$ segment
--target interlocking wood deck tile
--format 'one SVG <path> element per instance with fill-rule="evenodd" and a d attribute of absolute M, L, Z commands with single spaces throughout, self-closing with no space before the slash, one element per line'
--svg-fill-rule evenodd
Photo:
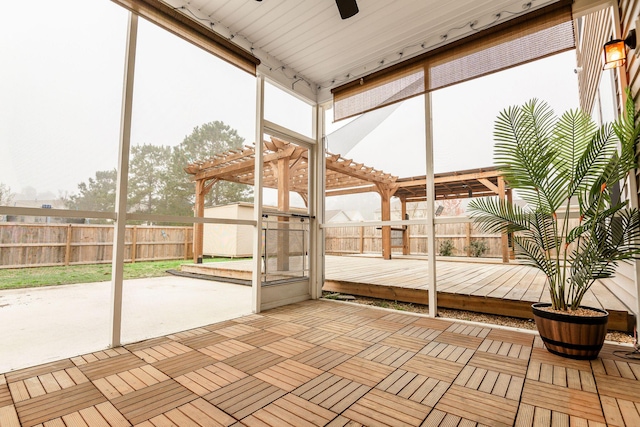
<path fill-rule="evenodd" d="M 589 361 L 585 360 L 576 360 L 562 357 L 552 354 L 542 347 L 536 347 L 532 349 L 531 357 L 531 361 L 537 361 L 553 365 L 585 371 L 591 371 L 591 365 Z"/>
<path fill-rule="evenodd" d="M 397 332 L 407 326 L 407 324 L 403 322 L 398 322 L 385 319 L 387 318 L 382 318 L 373 321 L 367 324 L 367 327 L 378 329 L 389 332 L 393 333 Z"/>
<path fill-rule="evenodd" d="M 491 332 L 491 328 L 487 327 L 482 327 L 473 325 L 469 325 L 460 323 L 454 323 L 445 331 L 473 337 L 485 338 Z"/>
<path fill-rule="evenodd" d="M 135 351 L 134 354 L 148 363 L 154 363 L 164 359 L 186 353 L 194 350 L 178 342 L 171 340 L 167 342 Z"/>
<path fill-rule="evenodd" d="M 135 343 L 125 345 L 124 348 L 128 350 L 133 353 L 140 350 L 152 347 L 173 341 L 165 336 L 162 337 L 154 338 L 147 340 L 142 341 Z"/>
<path fill-rule="evenodd" d="M 319 369 L 327 371 L 349 359 L 351 356 L 348 355 L 339 351 L 334 350 L 319 346 L 316 346 L 292 358 L 294 360 Z"/>
<path fill-rule="evenodd" d="M 5 427 L 20 427 L 20 422 L 16 411 L 14 405 L 9 405 L 5 406 L 0 406 L 0 426 Z"/>
<path fill-rule="evenodd" d="M 398 333 L 396 333 L 387 337 L 378 343 L 379 344 L 401 349 L 407 350 L 415 353 L 419 352 L 428 342 L 420 338 L 416 338 Z"/>
<path fill-rule="evenodd" d="M 327 321 L 327 319 L 321 317 L 313 316 L 307 316 L 309 317 L 304 317 L 298 318 L 291 320 L 292 323 L 302 325 L 308 327 L 314 327 Z"/>
<path fill-rule="evenodd" d="M 414 324 L 408 325 L 403 328 L 396 333 L 399 334 L 415 338 L 420 339 L 426 342 L 436 339 L 444 331 L 436 328 L 430 328 L 418 325 L 419 321 L 416 321 Z"/>
<path fill-rule="evenodd" d="M 454 384 L 513 400 L 519 400 L 524 383 L 524 378 L 507 374 L 498 371 L 499 367 L 495 367 L 495 370 L 488 370 L 467 365 L 456 379 Z"/>
<path fill-rule="evenodd" d="M 109 402 L 103 402 L 103 403 L 74 412 L 44 423 L 46 427 L 53 421 L 60 420 L 62 426 L 99 426 L 122 427 L 132 426 L 117 409 Z"/>
<path fill-rule="evenodd" d="M 249 376 L 211 393 L 203 397 L 208 401 L 228 413 L 233 415 L 237 419 L 241 419 L 274 401 L 286 394 L 286 391 L 254 377 Z"/>
<path fill-rule="evenodd" d="M 155 425 L 187 426 L 218 427 L 225 427 L 233 425 L 236 421 L 235 419 L 213 405 L 203 399 L 197 399 L 165 413 L 164 416 L 169 422 L 169 424 L 156 423 Z M 155 419 L 151 419 L 152 423 Z"/>
<path fill-rule="evenodd" d="M 293 394 L 332 411 L 336 413 L 341 413 L 370 390 L 370 388 L 362 384 L 326 372 L 294 390 Z"/>
<path fill-rule="evenodd" d="M 229 339 L 229 338 L 223 335 L 213 332 L 205 333 L 191 337 L 186 338 L 179 341 L 182 344 L 190 348 L 194 349 L 198 349 L 216 344 Z"/>
<path fill-rule="evenodd" d="M 123 354 L 129 353 L 129 351 L 122 347 L 119 347 L 111 349 L 103 350 L 96 352 L 90 353 L 76 357 L 71 358 L 71 360 L 76 366 L 80 366 L 89 363 L 100 360 L 103 360 Z"/>
<path fill-rule="evenodd" d="M 192 351 L 176 356 L 161 360 L 152 364 L 153 367 L 174 378 L 184 374 L 215 363 L 218 361 L 198 351 L 192 350 Z"/>
<path fill-rule="evenodd" d="M 363 427 L 363 425 L 354 421 L 344 417 L 345 416 L 339 416 L 326 425 L 326 427 Z"/>
<path fill-rule="evenodd" d="M 362 326 L 344 335 L 354 338 L 366 341 L 373 343 L 378 342 L 386 338 L 392 334 L 392 332 L 379 329 L 374 329 L 368 326 Z"/>
<path fill-rule="evenodd" d="M 302 325 L 295 324 L 286 322 L 282 322 L 278 324 L 265 329 L 265 330 L 279 334 L 285 336 L 291 336 L 304 331 L 308 329 L 309 327 Z"/>
<path fill-rule="evenodd" d="M 288 337 L 281 340 L 271 343 L 267 345 L 263 346 L 263 349 L 279 355 L 283 357 L 290 358 L 295 356 L 306 351 L 315 347 L 315 345 L 307 342 L 301 341 L 291 337 Z"/>
<path fill-rule="evenodd" d="M 93 380 L 111 375 L 145 365 L 145 362 L 133 354 L 127 352 L 126 354 L 122 354 L 108 359 L 100 360 L 82 365 L 78 367 L 90 380 Z"/>
<path fill-rule="evenodd" d="M 234 321 L 239 319 L 237 319 L 233 320 L 228 320 L 216 323 L 210 325 L 204 326 L 204 328 L 210 331 L 216 331 L 220 329 L 223 329 L 228 327 L 237 325 L 240 322 Z"/>
<path fill-rule="evenodd" d="M 616 426 L 620 426 L 624 425 L 629 426 L 635 426 L 640 425 L 640 416 L 638 407 L 635 403 L 627 400 L 605 396 L 601 396 L 601 401 L 606 421 L 608 425 Z"/>
<path fill-rule="evenodd" d="M 380 319 L 382 320 L 389 321 L 397 323 L 401 323 L 407 325 L 411 324 L 417 321 L 419 317 L 402 313 L 389 313 Z"/>
<path fill-rule="evenodd" d="M 9 383 L 22 380 L 51 372 L 75 367 L 75 365 L 68 359 L 52 362 L 36 366 L 5 373 L 6 381 Z"/>
<path fill-rule="evenodd" d="M 227 339 L 224 341 L 199 349 L 200 352 L 217 360 L 223 360 L 257 348 L 252 345 L 233 339 Z"/>
<path fill-rule="evenodd" d="M 242 423 L 248 426 L 264 426 L 262 425 L 289 427 L 302 427 L 325 426 L 337 416 L 337 414 L 294 395 L 288 394 L 275 401 L 242 420 Z"/>
<path fill-rule="evenodd" d="M 283 339 L 283 336 L 274 332 L 259 330 L 259 331 L 251 333 L 241 336 L 235 339 L 237 340 L 256 347 L 261 347 L 280 340 Z"/>
<path fill-rule="evenodd" d="M 351 406 L 344 412 L 344 416 L 361 423 L 370 426 L 380 425 L 393 426 L 401 425 L 418 426 L 420 425 L 432 408 L 397 396 L 377 389 L 373 389 Z"/>
<path fill-rule="evenodd" d="M 527 379 L 522 392 L 521 402 L 530 405 L 555 411 L 562 413 L 599 422 L 604 422 L 604 419 L 599 399 L 597 394 L 579 390 L 575 390 L 551 384 L 544 384 L 540 382 Z"/>
<path fill-rule="evenodd" d="M 552 384 L 563 386 L 573 389 L 597 393 L 595 379 L 590 371 L 585 371 L 541 362 L 537 360 L 532 360 L 529 364 L 527 372 L 527 378 L 535 381 L 539 381 L 543 383 Z"/>
<path fill-rule="evenodd" d="M 210 332 L 209 330 L 203 327 L 198 327 L 193 329 L 182 331 L 167 335 L 167 337 L 173 340 L 178 341 L 189 338 L 193 337 Z"/>
<path fill-rule="evenodd" d="M 395 370 L 395 368 L 359 357 L 353 357 L 338 365 L 329 371 L 340 376 L 368 386 L 373 387 L 385 378 Z"/>
<path fill-rule="evenodd" d="M 616 358 L 607 358 L 606 356 L 601 358 L 591 361 L 591 366 L 594 373 L 595 374 L 605 375 L 635 380 L 640 379 L 640 360 L 633 360 L 631 359 L 623 360 Z"/>
<path fill-rule="evenodd" d="M 285 360 L 277 364 L 253 375 L 262 380 L 278 387 L 286 391 L 291 391 L 303 384 L 322 374 L 323 371 L 293 360 Z"/>
<path fill-rule="evenodd" d="M 465 365 L 421 354 L 417 354 L 400 368 L 423 375 L 429 378 L 433 378 L 452 383 Z"/>
<path fill-rule="evenodd" d="M 306 342 L 316 345 L 320 345 L 329 341 L 335 338 L 335 333 L 326 330 L 315 328 L 311 328 L 293 336 L 295 339 Z"/>
<path fill-rule="evenodd" d="M 450 386 L 452 384 L 404 370 L 398 369 L 377 385 L 376 388 L 431 407 L 435 406 L 438 401 Z"/>
<path fill-rule="evenodd" d="M 416 354 L 415 352 L 380 344 L 375 344 L 359 353 L 358 356 L 359 357 L 386 365 L 395 367 L 399 367 Z"/>
<path fill-rule="evenodd" d="M 339 322 L 354 325 L 358 327 L 369 323 L 375 320 L 377 317 L 370 317 L 358 315 L 359 314 L 355 313 L 339 318 Z"/>
<path fill-rule="evenodd" d="M 215 332 L 221 335 L 223 335 L 229 338 L 237 338 L 247 334 L 260 331 L 260 329 L 248 325 L 235 323 L 235 324 L 221 329 L 217 329 Z"/>
<path fill-rule="evenodd" d="M 524 346 L 520 344 L 516 344 L 506 341 L 493 340 L 488 338 L 481 343 L 477 350 L 483 352 L 518 358 L 528 361 L 531 354 L 531 347 Z"/>
<path fill-rule="evenodd" d="M 132 424 L 136 424 L 180 406 L 196 399 L 197 396 L 181 385 L 173 380 L 167 380 L 149 387 L 144 388 L 114 399 L 110 401 Z"/>
<path fill-rule="evenodd" d="M 22 401 L 16 402 L 15 407 L 23 426 L 31 426 L 86 408 L 94 406 L 107 400 L 92 383 L 87 382 L 73 387 Z"/>
<path fill-rule="evenodd" d="M 340 321 L 332 321 L 319 325 L 317 325 L 316 328 L 331 333 L 335 336 L 338 336 L 352 331 L 360 325 L 357 325 Z"/>
<path fill-rule="evenodd" d="M 274 318 L 259 315 L 257 318 L 254 318 L 244 322 L 247 325 L 257 328 L 261 329 L 266 330 L 270 328 L 276 327 L 285 323 L 284 321 Z"/>
<path fill-rule="evenodd" d="M 279 363 L 286 358 L 261 348 L 256 348 L 256 349 L 248 351 L 224 360 L 225 363 L 250 375 L 258 372 L 269 367 Z"/>
<path fill-rule="evenodd" d="M 593 427 L 606 427 L 606 424 L 571 415 L 561 412 L 526 404 L 521 404 L 519 408 L 514 427 L 527 427 L 550 426 Z M 623 424 L 612 424 L 615 425 L 625 425 Z"/>
<path fill-rule="evenodd" d="M 150 365 L 145 365 L 138 368 L 94 380 L 93 383 L 107 398 L 112 399 L 123 395 L 158 383 L 170 379 L 168 376 Z"/>
<path fill-rule="evenodd" d="M 638 402 L 640 405 L 640 382 L 636 380 L 632 380 L 624 378 L 608 376 L 609 375 L 599 375 L 595 374 L 595 380 L 598 392 L 601 396 L 606 396 Z"/>
<path fill-rule="evenodd" d="M 479 337 L 464 335 L 458 333 L 454 333 L 447 331 L 445 331 L 440 334 L 433 340 L 443 343 L 450 344 L 461 347 L 465 347 L 471 349 L 477 349 L 483 341 L 484 339 Z"/>
<path fill-rule="evenodd" d="M 418 326 L 430 329 L 438 330 L 443 331 L 448 329 L 454 322 L 447 320 L 433 318 L 427 317 L 421 317 L 413 323 L 414 326 Z"/>
<path fill-rule="evenodd" d="M 474 354 L 474 350 L 464 347 L 438 342 L 440 341 L 432 341 L 425 346 L 419 353 L 436 358 L 458 363 L 465 364 L 469 361 Z"/>
<path fill-rule="evenodd" d="M 511 342 L 509 343 L 518 344 L 527 347 L 532 347 L 535 335 L 531 333 L 513 331 L 509 330 L 501 329 L 492 329 L 486 338 L 496 341 Z"/>
<path fill-rule="evenodd" d="M 202 396 L 226 386 L 247 376 L 247 374 L 221 362 L 175 377 L 175 380 L 194 393 Z"/>
<path fill-rule="evenodd" d="M 490 370 L 494 370 L 498 369 L 502 372 L 506 373 L 510 375 L 517 376 L 524 378 L 526 375 L 528 362 L 525 360 L 500 355 L 481 352 L 476 352 L 469 361 L 468 364 L 473 366 Z"/>
<path fill-rule="evenodd" d="M 13 403 L 10 392 L 9 387 L 5 381 L 4 381 L 0 381 L 0 407 L 1 407 L 7 406 Z M 4 380 L 4 376 L 0 377 L 3 380 Z"/>
<path fill-rule="evenodd" d="M 435 406 L 435 408 L 444 412 L 477 422 L 497 426 L 512 426 L 515 420 L 518 407 L 518 401 L 504 398 L 494 395 L 455 385 L 452 385 Z"/>
<path fill-rule="evenodd" d="M 322 347 L 338 351 L 350 355 L 355 355 L 366 349 L 371 346 L 370 342 L 349 337 L 341 336 L 337 336 L 331 340 L 320 345 L 323 346 Z"/>

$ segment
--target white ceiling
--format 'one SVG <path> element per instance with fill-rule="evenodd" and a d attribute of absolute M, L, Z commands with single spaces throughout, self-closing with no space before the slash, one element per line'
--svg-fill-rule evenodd
<path fill-rule="evenodd" d="M 288 89 L 292 89 L 303 97 L 319 102 L 329 100 L 331 88 L 391 64 L 434 48 L 557 1 L 551 0 L 357 0 L 360 13 L 343 21 L 333 0 L 165 0 L 167 4 L 180 9 L 183 13 L 254 53 L 263 62 L 258 70 Z"/>

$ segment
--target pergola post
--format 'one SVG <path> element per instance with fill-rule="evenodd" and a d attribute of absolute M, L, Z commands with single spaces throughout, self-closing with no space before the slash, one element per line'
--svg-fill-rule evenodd
<path fill-rule="evenodd" d="M 402 240 L 403 246 L 402 250 L 404 255 L 410 255 L 410 243 L 409 226 L 407 225 L 403 227 L 402 236 Z M 401 198 L 401 214 L 403 220 L 408 220 L 407 207 L 407 202 L 405 198 Z"/>
<path fill-rule="evenodd" d="M 200 218 L 204 217 L 204 207 L 205 185 L 205 179 L 199 179 L 195 181 L 196 188 L 195 197 L 194 216 Z M 199 259 L 201 259 L 203 255 L 203 239 L 204 223 L 194 223 L 194 233 L 193 256 L 194 263 L 197 263 Z"/>
<path fill-rule="evenodd" d="M 381 221 L 390 221 L 391 219 L 390 199 L 391 199 L 390 193 L 387 188 L 383 188 L 379 193 L 381 197 Z M 382 226 L 382 251 L 383 259 L 387 260 L 391 260 L 391 226 Z"/>
<path fill-rule="evenodd" d="M 278 217 L 277 246 L 277 271 L 289 271 L 289 218 L 285 217 Z M 278 158 L 278 179 L 277 183 L 278 187 L 278 211 L 283 212 L 288 212 L 290 208 L 289 175 L 289 167 L 290 157 Z"/>
<path fill-rule="evenodd" d="M 501 241 L 502 257 L 503 263 L 509 263 L 508 238 L 507 233 L 503 232 L 501 236 Z M 506 192 L 505 189 L 505 182 L 503 176 L 498 176 L 498 193 L 500 201 L 503 202 L 505 201 Z"/>

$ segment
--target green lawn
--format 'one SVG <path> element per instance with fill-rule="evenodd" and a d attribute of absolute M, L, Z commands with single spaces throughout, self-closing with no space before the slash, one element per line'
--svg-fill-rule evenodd
<path fill-rule="evenodd" d="M 92 264 L 90 265 L 79 265 L 52 267 L 41 267 L 14 269 L 0 269 L 0 289 L 7 289 L 48 286 L 68 284 L 98 282 L 111 280 L 111 264 Z M 124 279 L 158 277 L 167 275 L 166 270 L 178 269 L 180 265 L 191 262 L 184 260 L 172 260 L 168 261 L 124 263 Z M 210 262 L 231 261 L 227 258 L 205 258 L 202 262 Z"/>

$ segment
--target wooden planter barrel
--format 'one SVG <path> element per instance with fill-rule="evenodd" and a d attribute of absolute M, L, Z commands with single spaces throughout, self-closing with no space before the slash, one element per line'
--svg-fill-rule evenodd
<path fill-rule="evenodd" d="M 541 310 L 540 307 L 551 307 L 550 303 L 537 303 L 532 305 L 535 322 L 540 335 L 548 351 L 557 355 L 569 358 L 590 360 L 596 358 L 603 345 L 607 330 L 608 313 L 604 310 L 588 307 L 583 307 L 603 314 L 599 316 L 578 316 L 566 313 Z"/>

